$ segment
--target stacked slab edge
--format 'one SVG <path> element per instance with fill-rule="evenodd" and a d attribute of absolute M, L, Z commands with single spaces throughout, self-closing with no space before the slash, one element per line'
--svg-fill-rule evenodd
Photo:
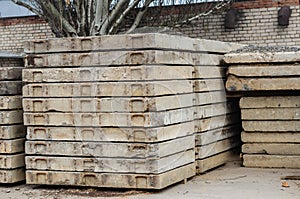
<path fill-rule="evenodd" d="M 23 77 L 24 84 L 23 91 L 24 123 L 27 127 L 26 156 L 26 180 L 28 184 L 71 185 L 122 188 L 160 189 L 194 176 L 197 172 L 197 162 L 224 152 L 223 161 L 206 166 L 203 171 L 224 163 L 229 151 L 237 146 L 236 141 L 239 127 L 228 116 L 237 117 L 236 101 L 227 102 L 224 90 L 224 71 L 220 64 L 224 53 L 238 47 L 233 44 L 218 43 L 212 48 L 213 41 L 199 40 L 176 36 L 157 34 L 136 35 L 126 35 L 80 38 L 54 39 L 26 42 L 25 47 L 26 56 Z M 218 148 L 213 150 L 215 143 L 222 141 Z M 223 125 L 227 120 L 228 125 L 224 131 Z"/>
<path fill-rule="evenodd" d="M 242 135 L 243 147 L 242 145 L 243 161 L 243 165 L 247 167 L 290 168 L 300 168 L 300 156 L 299 152 L 300 148 L 299 138 L 300 126 L 299 120 L 300 94 L 300 78 L 299 51 L 284 52 L 276 51 L 266 51 L 262 52 L 258 51 L 256 52 L 240 52 L 230 53 L 225 56 L 225 61 L 229 64 L 228 75 L 228 79 L 226 83 L 226 89 L 232 93 L 237 93 L 242 97 L 240 103 L 243 130 Z"/>
<path fill-rule="evenodd" d="M 0 183 L 10 184 L 26 180 L 25 179 L 25 147 L 24 149 L 25 142 L 26 130 L 23 124 L 22 95 L 22 78 L 23 58 L 18 55 L 14 55 L 1 52 L 0 53 L 0 117 Z"/>

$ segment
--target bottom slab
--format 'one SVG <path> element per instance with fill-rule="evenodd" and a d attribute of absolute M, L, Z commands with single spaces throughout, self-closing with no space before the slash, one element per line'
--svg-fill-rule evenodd
<path fill-rule="evenodd" d="M 300 156 L 296 156 L 278 155 L 258 155 L 246 154 L 244 155 L 243 156 L 243 164 L 245 167 L 249 167 L 268 168 L 300 168 Z"/>
<path fill-rule="evenodd" d="M 14 183 L 22 181 L 26 180 L 25 179 L 25 168 L 18 168 L 20 169 L 6 170 L 1 169 L 0 172 L 0 183 L 5 183 L 7 184 Z"/>
<path fill-rule="evenodd" d="M 196 174 L 195 169 L 195 165 L 194 163 L 160 174 L 156 175 L 136 174 L 129 174 L 107 173 L 100 173 L 78 172 L 64 172 L 44 171 L 26 170 L 26 178 L 27 184 L 50 185 L 57 185 L 80 186 L 102 187 L 115 188 L 123 188 L 146 189 L 161 189 L 191 177 Z"/>
<path fill-rule="evenodd" d="M 222 165 L 236 158 L 238 149 L 233 149 L 213 156 L 203 159 L 196 160 L 196 170 L 198 174 L 200 174 L 217 167 Z"/>

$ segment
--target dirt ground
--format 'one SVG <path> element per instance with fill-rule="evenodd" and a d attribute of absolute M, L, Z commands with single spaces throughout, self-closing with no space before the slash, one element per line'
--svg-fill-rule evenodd
<path fill-rule="evenodd" d="M 184 198 L 193 199 L 252 199 L 300 199 L 300 180 L 291 179 L 283 180 L 287 176 L 300 176 L 300 169 L 269 169 L 247 168 L 241 167 L 239 161 L 234 161 L 205 174 L 196 176 L 191 179 L 185 184 L 180 183 L 167 188 L 161 191 L 149 191 L 119 190 L 89 188 L 51 187 L 26 185 L 0 186 L 0 198 L 3 199 L 83 199 L 103 198 L 138 199 L 169 199 L 167 198 L 178 199 Z"/>

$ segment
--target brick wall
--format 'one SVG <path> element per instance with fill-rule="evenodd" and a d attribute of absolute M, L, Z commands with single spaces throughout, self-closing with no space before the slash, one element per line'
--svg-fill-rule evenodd
<path fill-rule="evenodd" d="M 224 20 L 225 12 L 219 13 L 201 18 L 186 26 L 176 29 L 190 37 L 192 37 L 232 42 L 238 42 L 246 44 L 269 45 L 283 45 L 300 46 L 300 15 L 299 0 L 265 0 L 263 1 L 250 0 L 237 2 L 233 5 L 242 11 L 242 13 L 235 29 L 225 30 L 224 25 Z M 54 36 L 46 22 L 36 17 L 24 17 L 22 18 L 8 18 L 0 19 L 0 50 L 5 50 L 18 52 L 22 51 L 22 41 L 30 39 L 41 39 Z M 277 14 L 279 7 L 285 5 L 289 5 L 292 9 L 292 15 L 290 19 L 290 25 L 287 27 L 281 27 L 277 25 Z M 150 19 L 157 24 L 163 24 L 163 21 L 167 21 L 171 19 L 170 12 L 164 10 L 165 16 L 155 16 L 155 18 Z M 148 24 L 145 20 L 143 24 Z"/>
<path fill-rule="evenodd" d="M 300 46 L 300 11 L 299 6 L 292 6 L 292 14 L 290 20 L 290 25 L 287 27 L 282 27 L 278 26 L 277 15 L 278 7 L 263 8 L 255 9 L 244 9 L 242 14 L 235 29 L 229 29 L 225 30 L 224 25 L 224 19 L 225 13 L 216 14 L 194 21 L 192 25 L 177 29 L 187 35 L 200 38 L 217 40 L 234 42 L 238 42 L 246 44 L 253 44 L 266 46 L 271 45 L 283 45 Z"/>
<path fill-rule="evenodd" d="M 53 37 L 53 35 L 50 28 L 47 23 L 38 17 L 34 16 L 30 16 L 32 17 L 9 18 L 4 18 L 0 19 L 0 51 L 8 51 L 21 52 L 23 51 L 22 47 L 22 43 L 24 40 L 33 39 L 42 39 L 50 37 Z"/>

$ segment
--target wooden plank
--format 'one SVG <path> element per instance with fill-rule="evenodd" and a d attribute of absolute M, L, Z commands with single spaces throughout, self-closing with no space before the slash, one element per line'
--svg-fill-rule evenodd
<path fill-rule="evenodd" d="M 195 135 L 191 135 L 185 137 L 163 142 L 159 143 L 129 143 L 97 142 L 75 142 L 53 141 L 26 141 L 26 145 L 25 150 L 27 155 L 49 155 L 64 156 L 97 157 L 116 157 L 133 158 L 162 157 L 170 155 L 176 153 L 194 148 L 195 144 Z"/>
<path fill-rule="evenodd" d="M 195 94 L 191 93 L 191 94 L 176 95 L 157 97 L 136 97 L 126 98 L 122 97 L 106 98 L 24 98 L 23 101 L 24 112 L 45 112 L 54 111 L 67 113 L 70 112 L 84 112 L 88 113 L 97 112 L 111 112 L 109 113 L 118 112 L 128 112 L 132 113 L 137 112 L 162 111 L 166 110 L 183 108 L 193 106 L 194 102 Z"/>
<path fill-rule="evenodd" d="M 242 97 L 240 101 L 240 106 L 242 109 L 245 108 L 295 108 L 300 107 L 300 96 L 268 96 L 266 97 Z"/>
<path fill-rule="evenodd" d="M 22 78 L 22 68 L 24 67 L 0 67 L 0 81 L 7 80 L 21 80 Z"/>
<path fill-rule="evenodd" d="M 0 128 L 0 139 L 6 139 L 4 140 L 11 139 L 25 137 L 26 133 L 26 127 L 22 124 L 16 124 L 14 125 L 1 125 Z"/>
<path fill-rule="evenodd" d="M 233 137 L 218 141 L 207 145 L 197 146 L 196 147 L 196 159 L 201 159 L 212 156 L 219 153 L 238 147 L 241 144 L 239 136 L 235 136 L 237 137 Z"/>
<path fill-rule="evenodd" d="M 36 170 L 43 171 L 41 170 L 62 171 L 90 172 L 101 173 L 105 172 L 112 173 L 130 173 L 153 174 L 158 174 L 195 162 L 195 154 L 194 150 L 186 151 L 171 155 L 166 157 L 160 158 L 131 159 L 121 158 L 89 158 L 61 157 L 34 156 L 26 156 L 26 169 L 31 170 Z"/>
<path fill-rule="evenodd" d="M 200 174 L 201 174 L 209 170 L 213 169 L 226 163 L 234 159 L 236 159 L 237 154 L 236 149 L 231 150 L 227 151 L 226 151 L 213 156 L 202 159 L 197 159 L 196 162 L 197 173 Z"/>
<path fill-rule="evenodd" d="M 196 146 L 203 145 L 205 145 L 216 142 L 220 140 L 223 140 L 231 137 L 240 135 L 240 134 L 242 130 L 241 125 L 230 125 L 232 126 L 227 126 L 212 130 L 200 133 L 196 133 Z"/>
<path fill-rule="evenodd" d="M 236 124 L 240 124 L 241 122 L 240 117 L 240 113 L 236 112 L 232 113 L 230 113 L 212 117 L 208 118 L 201 119 L 195 120 L 195 132 L 203 132 L 211 130 L 216 129 L 229 125 Z"/>
<path fill-rule="evenodd" d="M 246 143 L 300 143 L 300 132 L 242 132 L 241 137 L 242 141 Z"/>
<path fill-rule="evenodd" d="M 26 180 L 27 184 L 48 185 L 80 186 L 84 186 L 118 188 L 145 189 L 161 189 L 186 179 L 191 177 L 195 175 L 195 164 L 193 163 L 164 173 L 155 175 L 151 174 L 129 174 L 107 173 L 76 172 L 48 171 L 44 171 L 26 170 Z"/>
<path fill-rule="evenodd" d="M 193 93 L 192 83 L 191 81 L 181 80 L 175 80 L 173 81 L 168 81 L 146 82 L 121 82 L 83 83 L 51 83 L 33 84 L 25 85 L 23 88 L 23 98 L 30 97 L 83 97 L 109 97 L 113 96 L 118 97 L 141 97 L 152 96 L 171 95 L 183 93 Z"/>
<path fill-rule="evenodd" d="M 20 139 L 6 140 L 0 140 L 0 154 L 10 154 L 24 152 L 24 148 L 25 140 L 24 138 L 18 138 Z"/>
<path fill-rule="evenodd" d="M 239 78 L 235 76 L 231 75 L 229 75 L 226 84 L 226 89 L 229 91 L 283 91 L 290 90 L 288 91 L 300 90 L 300 77 L 295 77 L 283 78 L 285 77 L 276 78 L 272 77 L 268 78 Z"/>
<path fill-rule="evenodd" d="M 175 51 L 153 50 L 140 50 L 138 51 L 105 51 L 107 52 L 100 51 L 96 51 L 80 53 L 65 53 L 43 54 L 37 54 L 27 55 L 25 58 L 25 67 L 43 68 L 52 67 L 95 67 L 103 66 L 107 67 L 114 66 L 119 66 L 142 65 L 146 64 L 157 65 L 159 64 L 170 65 L 219 65 L 221 60 L 223 56 L 221 55 L 196 53 Z"/>
<path fill-rule="evenodd" d="M 14 169 L 10 170 L 0 169 L 0 183 L 4 183 L 9 184 L 24 181 L 25 179 L 25 168 L 17 168 L 19 169 Z"/>
<path fill-rule="evenodd" d="M 20 95 L 22 92 L 22 81 L 0 81 L 0 95 Z"/>
<path fill-rule="evenodd" d="M 21 110 L 13 110 L 5 111 L 1 110 L 0 113 L 0 125 L 17 124 L 22 123 L 23 121 L 23 111 Z"/>
<path fill-rule="evenodd" d="M 264 155 L 247 154 L 243 155 L 243 164 L 245 167 L 249 167 L 268 168 L 294 168 L 299 169 L 300 167 L 300 156 L 278 155 Z"/>
<path fill-rule="evenodd" d="M 47 39 L 26 41 L 24 44 L 24 51 L 27 53 L 40 53 L 63 52 L 74 52 L 83 51 L 102 50 L 106 51 L 115 50 L 122 50 L 145 49 L 170 49 L 184 51 L 211 52 L 226 53 L 233 50 L 240 48 L 245 45 L 233 43 L 210 40 L 202 39 L 192 39 L 192 38 L 175 35 L 171 35 L 156 33 L 146 33 L 141 34 L 127 34 L 117 35 L 84 37 L 70 38 L 64 38 L 64 40 L 57 38 L 51 38 Z"/>
<path fill-rule="evenodd" d="M 246 143 L 242 145 L 242 152 L 248 154 L 260 154 L 279 155 L 300 155 L 300 144 L 294 143 Z"/>
<path fill-rule="evenodd" d="M 111 67 L 90 67 L 68 68 L 42 68 L 38 69 L 34 68 L 28 68 L 23 70 L 23 81 L 26 82 L 42 83 L 63 82 L 90 82 L 113 81 L 149 81 L 168 80 L 183 79 L 185 80 L 190 79 L 194 76 L 192 74 L 194 70 L 193 66 L 188 65 L 184 66 L 176 66 L 154 65 L 142 65 L 138 66 Z"/>
<path fill-rule="evenodd" d="M 0 96 L 0 110 L 7 110 L 18 109 L 22 109 L 22 96 Z"/>
<path fill-rule="evenodd" d="M 291 120 L 289 121 L 243 121 L 242 124 L 244 131 L 255 132 L 299 132 L 300 130 L 300 125 L 299 121 Z"/>
<path fill-rule="evenodd" d="M 167 126 L 155 128 L 108 128 L 102 127 L 98 128 L 86 127 L 47 127 L 35 126 L 27 128 L 27 139 L 32 140 L 48 140 L 59 141 L 57 140 L 66 141 L 108 141 L 131 142 L 143 142 L 147 143 L 154 142 L 159 142 L 168 140 L 193 134 L 194 132 L 194 121 L 185 123 L 181 123 L 174 125 Z"/>
<path fill-rule="evenodd" d="M 241 109 L 241 112 L 242 120 L 288 120 L 300 120 L 300 109 L 299 107 L 295 108 L 283 108 L 279 107 L 281 108 L 269 108 L 249 109 Z"/>
<path fill-rule="evenodd" d="M 298 64 L 278 64 L 268 65 L 262 64 L 264 65 L 258 65 L 253 64 L 249 65 L 233 65 L 229 67 L 228 68 L 228 72 L 226 73 L 234 75 L 238 77 L 285 77 L 300 76 L 300 68 Z"/>
<path fill-rule="evenodd" d="M 24 113 L 24 124 L 28 126 L 67 126 L 71 127 L 75 126 L 82 127 L 156 127 L 174 124 L 191 121 L 194 119 L 194 107 L 188 107 L 190 108 L 185 108 L 159 112 L 130 113 L 59 113 L 55 112 L 39 113 Z"/>
<path fill-rule="evenodd" d="M 296 62 L 300 61 L 300 52 L 298 51 L 296 52 L 257 52 L 237 53 L 229 53 L 225 55 L 224 60 L 226 63 L 231 64 L 251 63 L 279 63 Z"/>
<path fill-rule="evenodd" d="M 0 155 L 0 169 L 13 169 L 23 167 L 25 167 L 25 154 L 23 153 L 19 154 L 9 155 Z"/>

